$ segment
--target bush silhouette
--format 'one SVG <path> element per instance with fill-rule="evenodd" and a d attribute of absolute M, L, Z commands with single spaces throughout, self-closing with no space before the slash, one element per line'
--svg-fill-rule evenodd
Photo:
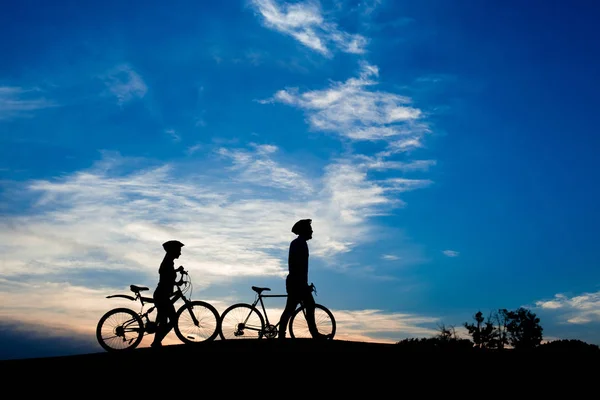
<path fill-rule="evenodd" d="M 473 317 L 476 323 L 471 323 L 465 322 L 463 325 L 471 336 L 476 347 L 480 348 L 497 349 L 502 349 L 507 345 L 511 345 L 514 349 L 525 350 L 530 350 L 539 346 L 543 338 L 543 329 L 540 323 L 540 319 L 531 311 L 523 307 L 521 307 L 514 311 L 510 311 L 506 309 L 500 309 L 491 313 L 486 321 L 481 311 L 478 311 Z"/>
<path fill-rule="evenodd" d="M 471 351 L 474 349 L 474 345 L 470 340 L 457 338 L 446 339 L 438 337 L 433 337 L 431 338 L 412 338 L 404 339 L 396 343 L 399 349 L 415 351 Z"/>
<path fill-rule="evenodd" d="M 550 352 L 587 353 L 600 354 L 600 347 L 594 344 L 590 344 L 580 340 L 576 339 L 562 339 L 548 342 L 543 344 L 538 347 L 538 351 Z"/>

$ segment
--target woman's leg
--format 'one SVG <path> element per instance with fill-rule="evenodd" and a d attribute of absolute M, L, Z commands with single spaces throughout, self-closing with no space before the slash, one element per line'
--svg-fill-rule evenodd
<path fill-rule="evenodd" d="M 153 347 L 160 346 L 163 338 L 163 326 L 167 323 L 167 319 L 165 313 L 163 313 L 159 305 L 156 303 L 157 312 L 156 325 L 157 323 L 154 339 L 151 345 Z"/>
<path fill-rule="evenodd" d="M 157 326 L 154 339 L 152 343 L 152 347 L 160 346 L 162 345 L 162 341 L 172 328 L 172 324 L 171 319 L 175 318 L 174 317 L 175 311 L 173 305 L 168 297 L 166 299 L 156 295 L 155 300 L 155 304 L 157 311 L 157 316 L 156 320 Z"/>

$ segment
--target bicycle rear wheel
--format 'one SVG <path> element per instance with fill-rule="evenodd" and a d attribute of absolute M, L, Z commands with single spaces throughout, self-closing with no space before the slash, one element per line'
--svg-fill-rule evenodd
<path fill-rule="evenodd" d="M 181 341 L 187 344 L 205 342 L 214 340 L 218 336 L 220 329 L 220 318 L 217 310 L 210 304 L 203 301 L 193 301 L 180 308 L 177 312 L 174 329 L 177 336 Z M 195 323 L 192 313 L 198 323 Z"/>
<path fill-rule="evenodd" d="M 262 339 L 265 326 L 264 318 L 258 309 L 249 304 L 239 303 L 231 306 L 224 311 L 221 316 L 221 323 L 220 336 L 222 340 L 237 339 Z"/>
<path fill-rule="evenodd" d="M 320 334 L 329 335 L 329 340 L 334 338 L 336 330 L 336 321 L 331 311 L 324 306 L 316 303 L 315 308 L 315 320 L 317 329 Z M 305 316 L 303 312 L 304 308 L 303 307 L 299 307 L 290 318 L 289 325 L 289 329 L 291 338 L 312 338 Z"/>
<path fill-rule="evenodd" d="M 101 347 L 110 352 L 122 351 L 135 349 L 140 343 L 144 334 L 144 327 L 142 319 L 137 313 L 130 309 L 124 308 L 117 308 L 109 311 L 101 317 L 98 323 L 96 331 L 96 337 Z"/>

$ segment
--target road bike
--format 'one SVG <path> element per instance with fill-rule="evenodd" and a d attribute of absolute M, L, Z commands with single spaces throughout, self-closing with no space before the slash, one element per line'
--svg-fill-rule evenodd
<path fill-rule="evenodd" d="M 134 295 L 118 294 L 106 296 L 108 298 L 123 298 L 141 303 L 141 310 L 137 312 L 129 308 L 116 308 L 109 311 L 100 318 L 96 330 L 96 338 L 103 349 L 110 352 L 122 351 L 135 349 L 143 339 L 144 334 L 152 334 L 156 332 L 157 324 L 155 320 L 151 320 L 150 316 L 157 307 L 153 306 L 144 312 L 145 305 L 154 303 L 154 298 L 142 296 L 142 292 L 150 289 L 147 287 L 130 285 L 130 289 Z M 214 340 L 219 334 L 220 328 L 220 315 L 214 306 L 206 302 L 197 300 L 191 301 L 192 284 L 188 273 L 181 265 L 176 271 L 182 275 L 180 281 L 176 284 L 176 288 L 171 300 L 174 305 L 180 298 L 185 303 L 177 310 L 173 328 L 178 338 L 186 344 L 205 342 Z"/>
<path fill-rule="evenodd" d="M 222 312 L 221 317 L 219 335 L 221 339 L 259 339 L 263 338 L 272 339 L 278 336 L 279 321 L 276 325 L 270 323 L 263 299 L 266 298 L 287 297 L 287 294 L 275 294 L 267 295 L 262 293 L 271 290 L 271 288 L 252 286 L 252 290 L 257 294 L 253 303 L 239 303 L 232 305 Z M 291 338 L 312 338 L 306 319 L 306 311 L 302 302 L 291 316 L 289 322 L 289 332 Z M 331 339 L 335 336 L 336 328 L 336 322 L 331 310 L 320 304 L 315 304 L 315 319 L 317 327 L 319 333 L 326 335 Z M 310 289 L 316 294 L 316 287 L 311 282 Z M 257 307 L 260 302 L 262 313 Z"/>

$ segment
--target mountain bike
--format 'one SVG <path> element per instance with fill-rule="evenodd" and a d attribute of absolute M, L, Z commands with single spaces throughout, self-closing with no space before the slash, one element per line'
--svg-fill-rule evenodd
<path fill-rule="evenodd" d="M 96 338 L 103 349 L 110 352 L 114 352 L 135 349 L 143 339 L 144 334 L 155 334 L 157 326 L 156 321 L 149 319 L 156 307 L 153 306 L 143 313 L 146 304 L 153 304 L 155 300 L 151 297 L 145 297 L 140 293 L 150 288 L 136 285 L 130 285 L 130 289 L 134 295 L 118 294 L 106 296 L 108 298 L 123 298 L 141 303 L 141 310 L 137 312 L 129 308 L 116 308 L 109 311 L 100 318 L 96 330 Z M 185 303 L 177 310 L 174 325 L 174 330 L 177 336 L 183 343 L 187 344 L 211 341 L 218 336 L 220 329 L 220 317 L 216 308 L 207 302 L 197 300 L 191 301 L 192 284 L 188 273 L 181 265 L 176 271 L 181 274 L 181 279 L 176 285 L 176 289 L 171 299 L 173 304 L 180 299 Z"/>
<path fill-rule="evenodd" d="M 270 323 L 263 299 L 266 298 L 287 297 L 287 294 L 275 294 L 267 295 L 262 293 L 271 290 L 271 288 L 252 286 L 252 290 L 257 294 L 252 304 L 244 303 L 239 303 L 232 305 L 222 312 L 221 317 L 219 335 L 221 339 L 259 339 L 263 338 L 272 339 L 278 336 L 279 321 L 276 325 Z M 304 305 L 300 304 L 289 319 L 289 331 L 291 338 L 312 338 L 306 319 L 306 311 Z M 315 304 L 315 319 L 318 331 L 323 334 L 328 335 L 332 340 L 336 331 L 336 322 L 331 310 L 320 304 Z M 316 294 L 316 287 L 311 282 L 310 289 Z M 257 308 L 258 302 L 261 306 L 262 312 Z"/>

